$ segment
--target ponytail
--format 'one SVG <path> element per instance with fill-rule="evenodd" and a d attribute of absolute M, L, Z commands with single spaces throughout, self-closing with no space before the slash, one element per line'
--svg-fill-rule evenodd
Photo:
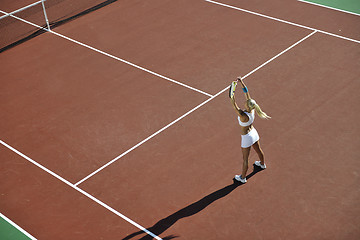
<path fill-rule="evenodd" d="M 257 115 L 261 118 L 265 119 L 269 119 L 272 117 L 268 116 L 265 112 L 263 112 L 258 104 L 255 104 L 255 108 Z"/>
<path fill-rule="evenodd" d="M 262 111 L 260 107 L 256 102 L 255 100 L 251 99 L 250 98 L 247 102 L 248 105 L 251 110 L 253 110 L 255 108 L 257 115 L 261 118 L 266 119 L 270 119 L 271 117 L 266 114 L 266 113 Z"/>

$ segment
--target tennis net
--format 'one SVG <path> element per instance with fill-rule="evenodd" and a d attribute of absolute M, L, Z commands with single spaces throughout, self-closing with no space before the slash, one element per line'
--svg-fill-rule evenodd
<path fill-rule="evenodd" d="M 13 7 L 12 4 L 17 1 L 1 1 L 0 6 L 0 53 L 26 41 L 39 35 L 46 32 L 48 28 L 53 29 L 65 23 L 87 14 L 119 0 L 41 0 L 27 5 L 12 12 Z M 28 22 L 21 21 L 19 18 Z"/>

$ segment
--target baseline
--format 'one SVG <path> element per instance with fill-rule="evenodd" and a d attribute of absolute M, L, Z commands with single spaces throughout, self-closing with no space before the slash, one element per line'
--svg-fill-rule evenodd
<path fill-rule="evenodd" d="M 350 41 L 358 43 L 360 43 L 360 40 L 357 40 L 339 35 L 328 32 L 310 27 L 295 23 L 277 18 L 269 16 L 251 11 L 233 6 L 210 0 L 204 0 L 204 1 L 215 4 L 221 6 L 244 12 L 262 17 L 276 21 L 303 28 L 314 31 L 317 31 L 324 34 L 339 38 Z"/>

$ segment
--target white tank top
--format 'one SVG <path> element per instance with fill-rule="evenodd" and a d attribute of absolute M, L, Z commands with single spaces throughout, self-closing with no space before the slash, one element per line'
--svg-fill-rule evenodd
<path fill-rule="evenodd" d="M 251 113 L 249 113 L 244 111 L 244 113 L 248 116 L 249 120 L 248 122 L 243 122 L 240 120 L 240 116 L 238 116 L 238 121 L 240 126 L 244 127 L 249 126 L 254 122 L 255 116 L 255 111 L 253 110 L 252 109 Z"/>

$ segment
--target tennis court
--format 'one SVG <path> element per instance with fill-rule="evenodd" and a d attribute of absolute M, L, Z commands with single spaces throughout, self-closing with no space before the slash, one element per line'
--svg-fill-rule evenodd
<path fill-rule="evenodd" d="M 360 235 L 360 192 L 359 188 L 360 152 L 358 112 L 360 81 L 360 15 L 295 0 L 260 0 L 252 1 L 230 0 L 148 0 L 90 1 L 48 0 L 21 12 L 0 19 L 1 42 L 0 63 L 1 86 L 0 97 L 0 212 L 34 239 L 106 239 L 199 239 L 358 239 Z M 238 76 L 243 76 L 252 96 L 272 118 L 268 120 L 256 119 L 255 126 L 259 133 L 268 168 L 261 171 L 250 166 L 247 184 L 234 183 L 233 176 L 241 172 L 242 161 L 239 126 L 228 96 L 228 86 Z M 0 4 L 1 14 L 5 15 L 36 2 L 32 0 L 6 1 Z M 249 164 L 258 159 L 252 150 Z M 42 3 L 46 9 L 49 25 L 44 17 Z M 241 104 L 242 96 L 239 90 L 236 97 Z"/>

